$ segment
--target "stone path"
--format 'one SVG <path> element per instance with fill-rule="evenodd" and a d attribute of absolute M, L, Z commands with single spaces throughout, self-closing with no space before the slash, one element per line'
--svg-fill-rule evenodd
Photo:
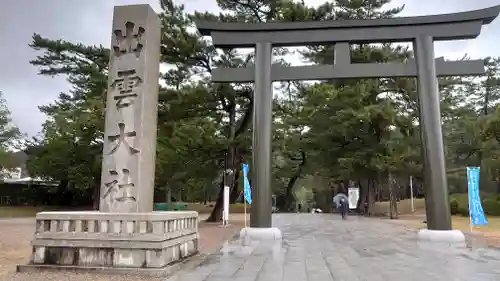
<path fill-rule="evenodd" d="M 278 214 L 273 217 L 273 224 L 283 230 L 284 240 L 280 243 L 263 243 L 253 242 L 249 245 L 243 247 L 238 239 L 228 242 L 218 253 L 210 255 L 205 261 L 194 269 L 186 270 L 167 280 L 176 281 L 224 281 L 228 280 L 247 281 L 320 281 L 338 280 L 353 281 L 367 280 L 374 281 L 409 280 L 441 280 L 452 281 L 456 280 L 479 281 L 500 280 L 500 251 L 478 247 L 474 249 L 429 248 L 417 243 L 415 231 L 382 220 L 351 216 L 347 221 L 341 221 L 338 215 L 326 214 L 319 215 L 311 214 Z"/>

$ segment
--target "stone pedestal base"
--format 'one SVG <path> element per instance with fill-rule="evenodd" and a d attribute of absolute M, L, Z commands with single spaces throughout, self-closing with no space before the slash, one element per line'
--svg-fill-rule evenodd
<path fill-rule="evenodd" d="M 240 232 L 240 238 L 242 241 L 259 240 L 261 241 L 280 240 L 282 239 L 282 233 L 279 229 L 274 227 L 270 228 L 263 228 L 249 227 L 245 227 L 247 228 L 243 228 Z"/>
<path fill-rule="evenodd" d="M 442 243 L 452 243 L 450 244 L 459 243 L 465 243 L 465 236 L 461 231 L 457 230 L 435 230 L 423 229 L 418 232 L 418 237 L 419 241 L 425 242 Z"/>
<path fill-rule="evenodd" d="M 424 249 L 436 249 L 436 250 L 445 248 L 452 249 L 462 249 L 466 247 L 466 242 L 465 235 L 461 231 L 457 230 L 435 230 L 423 229 L 418 232 L 418 242 L 419 248 Z"/>
<path fill-rule="evenodd" d="M 68 212 L 41 212 L 36 215 L 36 231 L 33 243 L 33 253 L 29 264 L 18 266 L 18 271 L 26 271 L 32 269 L 48 269 L 97 270 L 118 273 L 132 273 L 160 275 L 167 275 L 170 271 L 168 266 L 198 252 L 198 212 L 167 212 L 133 213 Z"/>

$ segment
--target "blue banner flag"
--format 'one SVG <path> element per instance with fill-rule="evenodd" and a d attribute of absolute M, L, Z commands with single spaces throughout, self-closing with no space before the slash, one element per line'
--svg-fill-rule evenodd
<path fill-rule="evenodd" d="M 248 178 L 248 164 L 243 164 L 244 185 L 244 201 L 245 199 L 247 203 L 251 205 L 252 203 L 252 196 L 250 184 Z"/>
<path fill-rule="evenodd" d="M 471 217 L 471 221 L 472 225 L 488 225 L 488 222 L 485 216 L 484 211 L 482 207 L 479 190 L 480 167 L 467 167 L 468 192 L 469 202 L 469 212 Z"/>

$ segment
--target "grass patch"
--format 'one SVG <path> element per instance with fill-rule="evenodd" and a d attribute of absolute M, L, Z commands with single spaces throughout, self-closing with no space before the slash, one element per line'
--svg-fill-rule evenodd
<path fill-rule="evenodd" d="M 44 211 L 67 211 L 84 210 L 90 208 L 78 208 L 76 209 L 68 207 L 52 206 L 35 206 L 37 207 L 31 206 L 0 206 L 0 218 L 16 218 L 31 217 L 35 217 L 36 213 Z"/>
<path fill-rule="evenodd" d="M 214 209 L 215 202 L 211 202 L 206 205 L 202 203 L 184 203 L 187 205 L 186 210 L 195 211 L 199 213 L 204 213 L 204 214 L 212 212 L 213 207 Z M 245 204 L 241 203 L 230 204 L 230 213 L 244 213 L 244 205 Z M 250 207 L 247 203 L 246 209 L 247 207 L 247 212 L 250 212 Z"/>
<path fill-rule="evenodd" d="M 35 217 L 37 212 L 48 211 L 76 211 L 91 210 L 91 207 L 83 207 L 77 208 L 54 206 L 35 206 L 37 207 L 29 206 L 0 206 L 0 218 L 20 218 Z M 216 202 L 211 202 L 206 205 L 202 203 L 184 203 L 187 205 L 186 210 L 196 211 L 202 214 L 206 214 L 211 213 L 214 206 Z M 240 203 L 230 204 L 230 213 L 244 213 L 244 204 Z M 250 212 L 250 207 L 251 206 L 247 205 L 247 212 Z"/>
<path fill-rule="evenodd" d="M 500 233 L 500 217 L 486 215 L 489 224 L 485 226 L 474 226 L 473 231 L 485 233 Z M 461 230 L 462 232 L 470 232 L 470 220 L 468 216 L 454 215 L 452 217 L 452 225 L 453 229 Z M 398 210 L 399 214 L 404 215 L 411 214 L 411 206 L 410 199 L 398 201 Z M 375 208 L 376 214 L 389 213 L 389 202 L 385 202 L 375 202 Z M 450 196 L 450 200 L 453 199 L 458 201 L 461 206 L 468 208 L 468 194 L 458 194 Z M 426 223 L 421 222 L 426 219 L 424 214 L 421 220 L 413 220 L 407 221 L 411 226 L 418 229 L 422 229 L 427 227 Z M 414 206 L 416 211 L 425 211 L 425 199 L 421 199 L 415 199 Z"/>
<path fill-rule="evenodd" d="M 474 226 L 473 231 L 488 233 L 489 232 L 500 232 L 500 217 L 487 217 L 488 225 L 484 226 Z M 458 216 L 452 216 L 452 228 L 465 232 L 470 232 L 470 225 L 469 227 L 470 222 L 468 217 Z M 427 228 L 426 224 L 421 221 L 415 221 L 411 222 L 413 227 L 420 229 Z"/>
<path fill-rule="evenodd" d="M 468 194 L 453 194 L 449 196 L 449 200 L 456 200 L 461 208 L 468 208 L 468 203 L 469 205 L 468 198 Z M 481 194 L 481 198 L 483 198 L 482 195 L 484 194 Z"/>
<path fill-rule="evenodd" d="M 498 217 L 489 216 L 488 218 L 487 216 L 488 224 L 489 225 L 483 226 L 476 226 L 473 228 L 473 232 L 477 230 L 481 232 L 499 232 L 500 230 L 500 218 Z M 464 231 L 468 231 L 470 222 L 469 217 L 458 216 L 454 216 L 452 217 L 453 227 L 454 229 L 458 229 Z"/>

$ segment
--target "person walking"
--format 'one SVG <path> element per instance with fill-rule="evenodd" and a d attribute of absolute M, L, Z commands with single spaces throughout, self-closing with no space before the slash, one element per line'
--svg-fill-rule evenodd
<path fill-rule="evenodd" d="M 348 201 L 348 196 L 342 192 L 339 192 L 338 194 L 333 197 L 333 201 L 337 208 L 340 212 L 343 220 L 347 219 L 346 218 L 349 206 Z"/>

